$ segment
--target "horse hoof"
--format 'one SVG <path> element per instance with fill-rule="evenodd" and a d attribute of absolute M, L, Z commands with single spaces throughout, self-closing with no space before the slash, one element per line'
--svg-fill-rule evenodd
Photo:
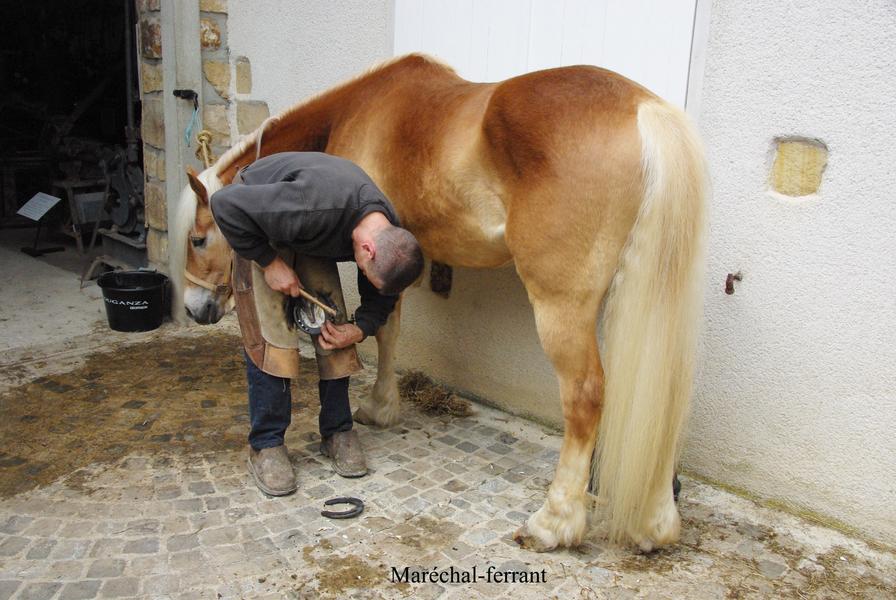
<path fill-rule="evenodd" d="M 375 421 L 368 413 L 363 407 L 359 407 L 353 414 L 353 420 L 364 425 L 371 426 L 378 425 Z"/>
<path fill-rule="evenodd" d="M 636 554 L 646 555 L 651 554 L 656 550 L 656 548 L 652 540 L 647 539 L 637 542 L 636 547 Z"/>
<path fill-rule="evenodd" d="M 526 525 L 522 525 L 513 535 L 513 540 L 523 548 L 529 550 L 536 552 L 545 552 L 553 550 L 555 546 L 549 546 L 530 533 Z"/>

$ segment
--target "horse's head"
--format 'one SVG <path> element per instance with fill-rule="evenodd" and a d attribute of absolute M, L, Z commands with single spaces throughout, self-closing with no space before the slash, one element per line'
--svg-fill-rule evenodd
<path fill-rule="evenodd" d="M 170 240 L 169 248 L 171 277 L 176 286 L 173 304 L 176 319 L 185 315 L 199 323 L 206 324 L 218 322 L 232 305 L 231 270 L 231 248 L 215 223 L 209 205 L 209 197 L 223 185 L 211 168 L 198 175 L 192 169 L 188 169 L 189 185 L 182 194 L 175 225 L 169 232 Z"/>

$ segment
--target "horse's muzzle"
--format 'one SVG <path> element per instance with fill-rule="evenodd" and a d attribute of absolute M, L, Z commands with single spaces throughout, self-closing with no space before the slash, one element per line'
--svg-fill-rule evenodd
<path fill-rule="evenodd" d="M 185 307 L 188 316 L 198 324 L 215 324 L 222 318 L 225 311 L 219 309 L 216 303 L 212 302 L 208 302 L 202 306 L 201 310 L 195 312 L 188 307 Z"/>

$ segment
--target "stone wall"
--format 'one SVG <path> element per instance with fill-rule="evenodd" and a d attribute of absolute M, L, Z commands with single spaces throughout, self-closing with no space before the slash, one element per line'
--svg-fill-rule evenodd
<path fill-rule="evenodd" d="M 212 158 L 218 157 L 236 141 L 236 136 L 253 131 L 269 114 L 268 104 L 251 99 L 252 80 L 249 60 L 244 57 L 231 58 L 227 38 L 228 0 L 196 0 L 200 14 L 200 41 L 203 76 L 201 123 L 194 130 L 190 149 L 197 150 L 195 135 L 205 128 L 212 134 Z M 142 130 L 144 158 L 145 192 L 148 255 L 150 263 L 157 268 L 167 270 L 168 255 L 167 238 L 168 225 L 167 218 L 165 124 L 162 94 L 172 93 L 163 86 L 163 66 L 166 49 L 162 47 L 160 0 L 136 0 L 139 22 L 138 50 L 142 101 Z"/>
<path fill-rule="evenodd" d="M 162 71 L 162 58 L 163 54 L 160 15 L 160 0 L 137 0 L 137 6 L 139 23 L 137 40 L 142 106 L 142 132 L 144 163 L 144 194 L 148 257 L 151 265 L 158 266 L 167 264 L 167 218 L 165 198 L 165 138 L 162 95 L 163 82 Z"/>

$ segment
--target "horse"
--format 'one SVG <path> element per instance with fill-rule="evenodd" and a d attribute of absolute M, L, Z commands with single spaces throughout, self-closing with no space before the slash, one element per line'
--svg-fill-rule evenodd
<path fill-rule="evenodd" d="M 213 323 L 225 313 L 230 297 L 231 250 L 213 221 L 208 199 L 258 156 L 284 151 L 321 151 L 347 158 L 362 167 L 392 201 L 404 226 L 415 234 L 427 258 L 456 267 L 492 268 L 513 262 L 533 308 L 540 343 L 556 372 L 562 401 L 564 434 L 555 475 L 542 506 L 515 532 L 515 541 L 538 552 L 581 544 L 592 511 L 600 512 L 609 540 L 649 551 L 678 541 L 680 519 L 671 489 L 690 397 L 698 319 L 702 309 L 702 277 L 707 176 L 701 142 L 685 113 L 618 73 L 592 66 L 573 66 L 533 72 L 494 83 L 470 83 L 433 58 L 415 53 L 387 61 L 356 77 L 285 110 L 231 148 L 201 174 L 191 173 L 170 232 L 170 267 L 178 305 L 198 322 Z M 394 357 L 401 303 L 376 335 L 379 356 L 377 382 L 354 416 L 364 424 L 387 426 L 396 422 L 400 413 Z"/>

